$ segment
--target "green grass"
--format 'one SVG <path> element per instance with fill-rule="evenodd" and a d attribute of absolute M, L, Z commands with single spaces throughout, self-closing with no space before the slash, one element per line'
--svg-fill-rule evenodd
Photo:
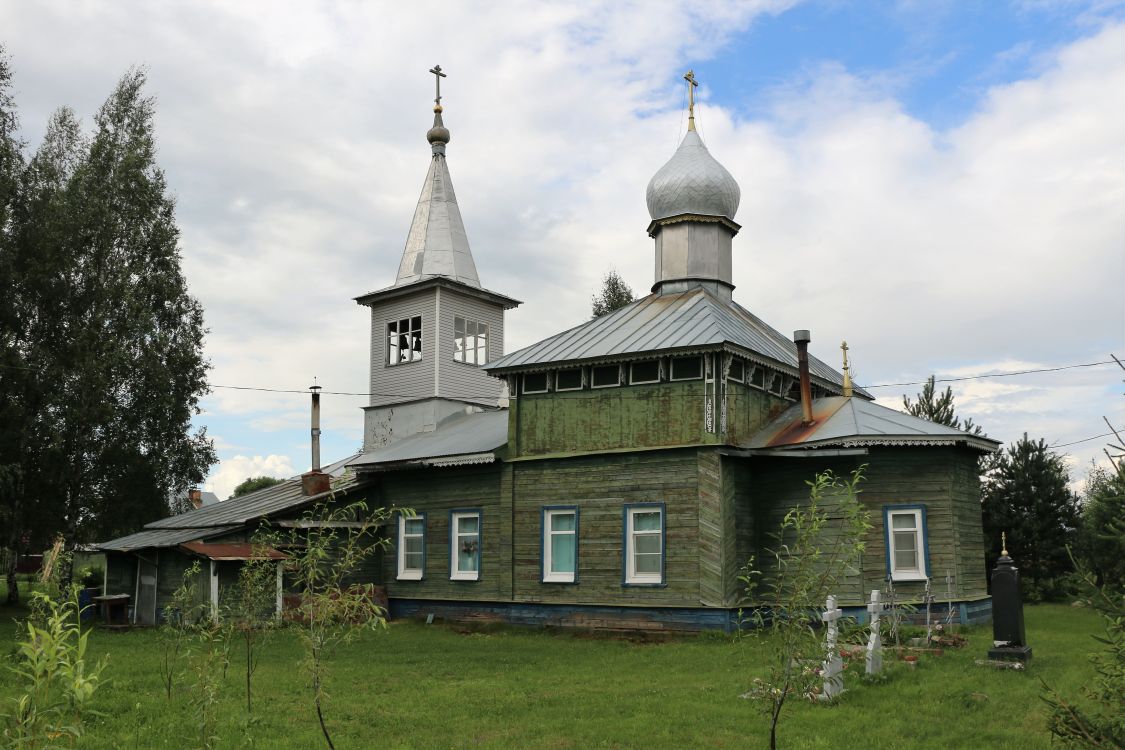
<path fill-rule="evenodd" d="M 762 671 L 764 643 L 754 636 L 737 642 L 713 635 L 650 643 L 519 629 L 472 632 L 449 626 L 401 622 L 346 647 L 332 659 L 328 719 L 338 748 L 589 748 L 758 748 L 766 745 L 766 720 L 757 705 L 738 697 Z M 1035 655 L 1028 672 L 1000 671 L 975 666 L 991 644 L 990 628 L 968 629 L 969 647 L 922 659 L 917 669 L 895 663 L 886 682 L 868 685 L 860 682 L 861 662 L 848 671 L 847 693 L 833 706 L 794 701 L 785 709 L 779 736 L 784 748 L 1048 748 L 1039 677 L 1071 695 L 1093 675 L 1085 656 L 1097 646 L 1090 636 L 1101 628 L 1095 612 L 1059 605 L 1027 607 L 1027 633 Z M 80 748 L 195 748 L 196 720 L 189 706 L 190 677 L 181 677 L 171 703 L 165 699 L 158 672 L 158 635 L 155 631 L 98 632 L 90 637 L 93 655 L 109 654 L 108 683 L 97 693 L 96 706 L 104 715 L 91 721 Z M 315 748 L 324 746 L 300 669 L 302 654 L 294 634 L 282 631 L 264 649 L 255 679 L 257 724 L 246 727 L 239 654 L 235 650 L 225 684 L 219 726 L 223 747 Z M 0 673 L 0 713 L 18 691 L 12 674 Z M 18 612 L 0 609 L 0 634 L 10 642 L 15 630 L 7 625 Z"/>

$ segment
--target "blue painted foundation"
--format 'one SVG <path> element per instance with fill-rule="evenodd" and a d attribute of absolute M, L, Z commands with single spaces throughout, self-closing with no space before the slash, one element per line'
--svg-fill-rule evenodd
<path fill-rule="evenodd" d="M 646 633 L 698 632 L 708 630 L 735 631 L 740 611 L 726 608 L 632 607 L 505 602 L 435 600 L 390 598 L 389 611 L 391 618 L 422 619 L 432 615 L 438 620 L 482 624 L 492 623 L 538 627 L 551 627 Z M 991 598 L 977 601 L 953 602 L 955 620 L 960 624 L 988 623 L 991 619 Z M 844 606 L 844 615 L 866 624 L 868 616 L 864 607 Z M 948 610 L 945 602 L 933 607 L 931 614 L 935 621 L 943 620 Z M 925 623 L 925 608 L 908 618 L 912 622 Z"/>

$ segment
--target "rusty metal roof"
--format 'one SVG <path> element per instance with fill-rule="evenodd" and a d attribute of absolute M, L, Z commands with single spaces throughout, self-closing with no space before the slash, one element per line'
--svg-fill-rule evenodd
<path fill-rule="evenodd" d="M 685 351 L 724 346 L 751 360 L 797 374 L 797 348 L 791 340 L 736 303 L 722 300 L 701 286 L 679 293 L 652 294 L 616 311 L 592 320 L 486 364 L 483 368 L 494 375 L 509 371 L 541 368 L 547 364 L 635 359 L 670 350 Z M 814 381 L 833 390 L 842 391 L 843 375 L 810 354 L 810 373 Z M 857 387 L 856 393 L 866 398 L 871 396 Z"/>
<path fill-rule="evenodd" d="M 435 430 L 407 437 L 359 456 L 350 465 L 363 470 L 373 470 L 382 467 L 390 468 L 402 464 L 414 464 L 440 466 L 480 463 L 490 463 L 496 459 L 493 451 L 507 444 L 508 413 L 506 409 L 459 415 L 439 424 Z"/>
<path fill-rule="evenodd" d="M 943 425 L 931 422 L 863 399 L 840 397 L 813 398 L 813 423 L 805 426 L 800 403 L 791 407 L 757 433 L 746 446 L 752 449 L 838 447 L 855 447 L 869 445 L 964 445 L 985 452 L 995 452 L 1001 443 L 986 437 L 974 435 Z"/>
<path fill-rule="evenodd" d="M 262 559 L 281 560 L 287 559 L 286 555 L 275 549 L 264 545 L 248 543 L 219 543 L 189 542 L 179 545 L 182 549 L 207 558 L 211 560 L 258 560 Z"/>

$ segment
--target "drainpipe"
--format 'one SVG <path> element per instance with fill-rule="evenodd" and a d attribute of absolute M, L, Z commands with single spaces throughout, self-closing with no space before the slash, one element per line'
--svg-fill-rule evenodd
<path fill-rule="evenodd" d="M 800 384 L 800 391 L 803 419 L 803 424 L 810 426 L 813 422 L 811 388 L 807 349 L 811 338 L 809 330 L 801 329 L 794 332 L 793 339 L 797 347 Z"/>

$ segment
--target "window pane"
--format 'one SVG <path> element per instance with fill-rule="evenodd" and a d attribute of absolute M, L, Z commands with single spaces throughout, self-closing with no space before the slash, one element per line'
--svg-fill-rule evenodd
<path fill-rule="evenodd" d="M 557 373 L 557 388 L 560 390 L 576 390 L 582 387 L 582 369 L 567 369 L 561 370 Z"/>
<path fill-rule="evenodd" d="M 634 555 L 635 563 L 635 572 L 641 574 L 660 574 L 660 557 L 659 553 L 653 554 L 645 554 L 639 553 Z"/>
<path fill-rule="evenodd" d="M 744 366 L 742 361 L 736 359 L 731 362 L 728 373 L 729 379 L 741 382 L 744 380 Z"/>
<path fill-rule="evenodd" d="M 592 384 L 595 386 L 614 386 L 619 385 L 619 367 L 615 365 L 601 366 L 592 368 Z"/>
<path fill-rule="evenodd" d="M 475 537 L 469 538 L 463 537 L 459 546 L 457 570 L 460 572 L 473 572 L 477 571 L 477 541 Z"/>
<path fill-rule="evenodd" d="M 659 381 L 659 361 L 651 361 L 632 363 L 631 370 L 630 382 L 634 383 L 651 382 Z"/>
<path fill-rule="evenodd" d="M 424 557 L 422 550 L 414 551 L 407 550 L 404 554 L 404 570 L 422 570 Z"/>
<path fill-rule="evenodd" d="M 908 550 L 896 549 L 894 555 L 894 563 L 896 570 L 915 570 L 919 569 L 916 556 L 914 550 Z"/>
<path fill-rule="evenodd" d="M 634 536 L 634 548 L 637 553 L 655 554 L 659 554 L 661 550 L 661 540 L 659 534 L 645 534 Z"/>
<path fill-rule="evenodd" d="M 550 515 L 551 523 L 551 529 L 554 531 L 573 531 L 575 528 L 575 513 L 555 513 Z"/>
<path fill-rule="evenodd" d="M 637 512 L 633 514 L 633 529 L 637 531 L 645 531 L 660 530 L 660 511 L 653 511 L 651 512 Z"/>
<path fill-rule="evenodd" d="M 916 549 L 916 538 L 914 532 L 894 532 L 894 546 L 897 551 L 909 551 L 912 555 Z"/>
<path fill-rule="evenodd" d="M 423 519 L 420 518 L 404 519 L 404 531 L 406 534 L 419 535 L 423 533 Z"/>
<path fill-rule="evenodd" d="M 457 520 L 457 529 L 459 534 L 466 534 L 464 533 L 475 534 L 478 530 L 478 525 L 479 517 L 474 515 L 472 516 L 460 516 Z"/>
<path fill-rule="evenodd" d="M 893 514 L 891 517 L 893 529 L 908 529 L 912 530 L 916 528 L 916 519 L 914 514 L 903 514 Z"/>
<path fill-rule="evenodd" d="M 543 392 L 547 390 L 547 373 L 530 373 L 523 376 L 524 393 Z"/>
<path fill-rule="evenodd" d="M 575 536 L 570 534 L 552 535 L 551 540 L 550 554 L 551 562 L 549 573 L 573 573 L 575 569 Z"/>
<path fill-rule="evenodd" d="M 672 379 L 694 379 L 702 377 L 702 357 L 694 357 L 676 358 L 672 360 Z"/>

